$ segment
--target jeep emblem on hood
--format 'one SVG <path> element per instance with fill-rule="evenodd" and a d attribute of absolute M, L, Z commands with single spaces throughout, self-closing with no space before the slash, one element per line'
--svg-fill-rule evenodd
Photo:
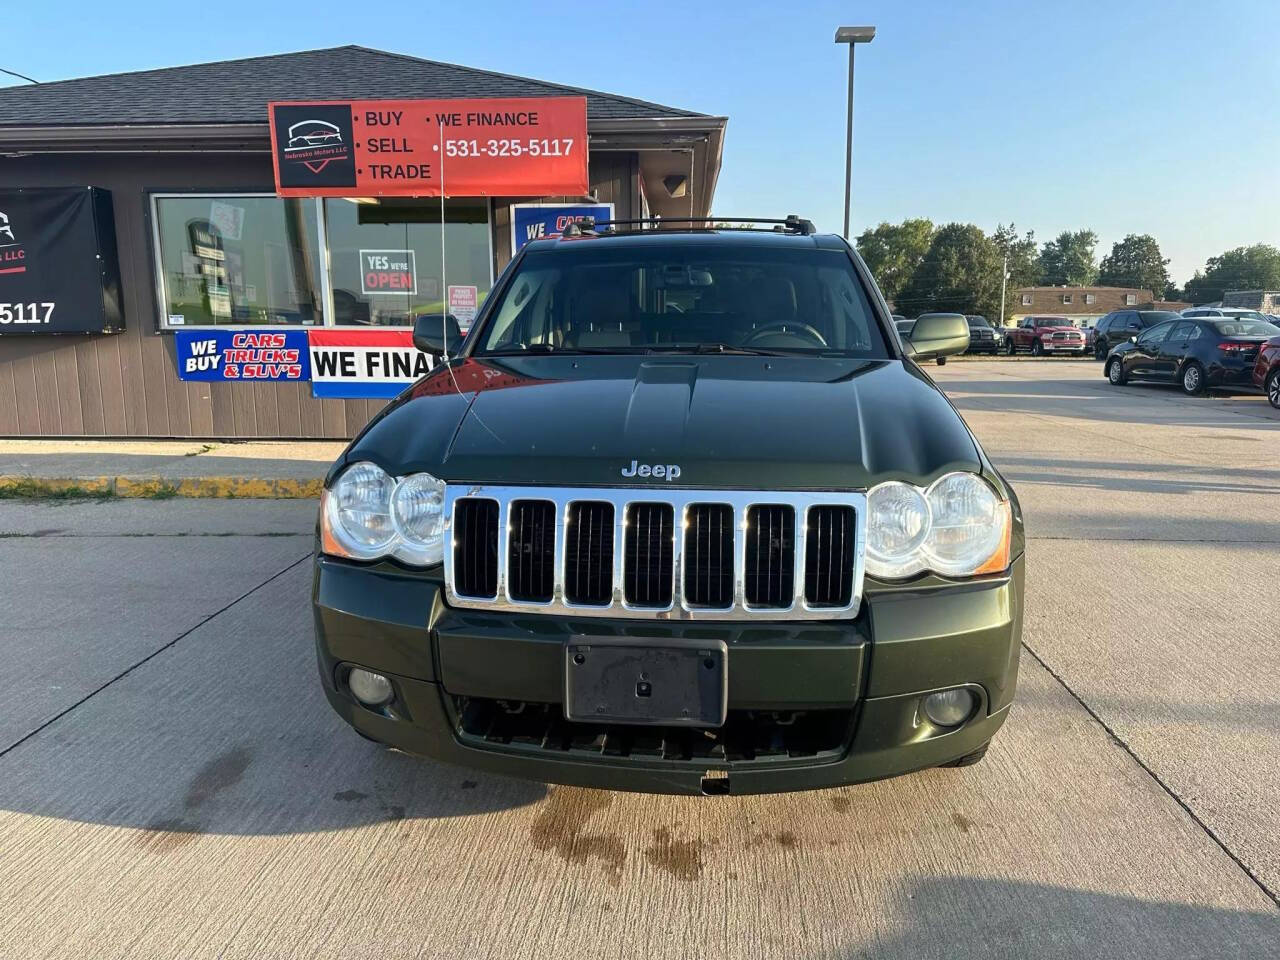
<path fill-rule="evenodd" d="M 632 478 L 634 477 L 664 479 L 671 481 L 681 476 L 681 469 L 679 465 L 673 464 L 640 464 L 633 459 L 629 467 L 624 467 L 620 472 L 623 477 Z"/>

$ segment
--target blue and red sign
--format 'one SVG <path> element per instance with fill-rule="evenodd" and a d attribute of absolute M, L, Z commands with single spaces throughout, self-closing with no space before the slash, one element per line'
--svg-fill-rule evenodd
<path fill-rule="evenodd" d="M 560 236 L 569 224 L 589 218 L 599 221 L 612 219 L 614 207 L 612 203 L 598 204 L 531 204 L 511 204 L 513 254 L 529 241 L 533 240 Z"/>
<path fill-rule="evenodd" d="M 190 381 L 303 381 L 310 379 L 310 365 L 306 330 L 259 329 L 255 330 L 223 330 L 177 331 L 175 335 L 179 379 Z"/>

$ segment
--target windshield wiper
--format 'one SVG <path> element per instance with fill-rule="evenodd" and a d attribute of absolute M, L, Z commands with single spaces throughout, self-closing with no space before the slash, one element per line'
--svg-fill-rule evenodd
<path fill-rule="evenodd" d="M 731 354 L 736 355 L 779 356 L 786 355 L 786 351 L 774 349 L 757 348 L 733 345 L 721 342 L 701 342 L 694 344 L 671 344 L 649 345 L 644 348 L 646 352 L 653 353 Z"/>
<path fill-rule="evenodd" d="M 526 356 L 538 354 L 556 354 L 564 356 L 579 355 L 614 355 L 638 352 L 636 348 L 619 347 L 615 348 L 605 347 L 558 347 L 552 344 L 544 343 L 527 344 L 519 348 L 514 348 L 476 352 L 475 357 L 499 357 Z"/>

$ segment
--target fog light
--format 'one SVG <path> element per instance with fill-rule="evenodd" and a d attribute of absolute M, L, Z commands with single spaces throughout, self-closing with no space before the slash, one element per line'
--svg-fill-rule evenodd
<path fill-rule="evenodd" d="M 383 675 L 359 668 L 352 668 L 348 676 L 347 683 L 354 696 L 362 703 L 368 706 L 380 706 L 390 701 L 393 696 L 393 689 L 390 680 Z"/>
<path fill-rule="evenodd" d="M 923 705 L 924 712 L 930 721 L 939 726 L 948 727 L 957 726 L 966 720 L 973 711 L 976 701 L 974 693 L 966 688 L 955 688 L 931 694 L 924 698 Z"/>

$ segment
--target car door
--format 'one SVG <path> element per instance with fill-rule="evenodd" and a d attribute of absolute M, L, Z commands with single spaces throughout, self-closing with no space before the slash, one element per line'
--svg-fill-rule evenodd
<path fill-rule="evenodd" d="M 1193 320 L 1181 320 L 1174 323 L 1168 336 L 1159 342 L 1156 359 L 1153 369 L 1152 375 L 1164 379 L 1171 380 L 1175 378 L 1183 360 L 1188 354 L 1192 341 L 1198 334 L 1198 325 Z"/>
<path fill-rule="evenodd" d="M 1126 310 L 1118 313 L 1112 327 L 1112 332 L 1109 339 L 1112 344 L 1119 343 L 1129 338 L 1138 336 L 1143 330 L 1141 319 L 1137 310 Z"/>
<path fill-rule="evenodd" d="M 1124 365 L 1128 377 L 1150 378 L 1157 375 L 1157 366 L 1161 344 L 1172 330 L 1174 321 L 1167 321 L 1148 329 L 1139 334 L 1132 350 L 1126 352 Z"/>

